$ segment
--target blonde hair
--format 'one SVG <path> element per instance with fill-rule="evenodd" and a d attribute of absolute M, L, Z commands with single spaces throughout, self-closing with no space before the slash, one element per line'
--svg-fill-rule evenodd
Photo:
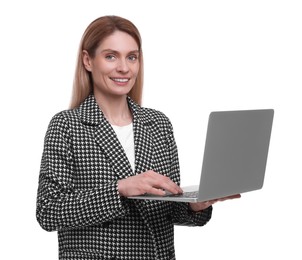
<path fill-rule="evenodd" d="M 116 31 L 120 31 L 125 32 L 132 36 L 136 42 L 140 53 L 139 57 L 140 67 L 134 86 L 128 94 L 135 102 L 141 105 L 142 101 L 143 79 L 143 63 L 141 38 L 138 30 L 134 24 L 127 19 L 117 16 L 104 16 L 95 20 L 88 26 L 83 35 L 81 41 L 78 53 L 77 61 L 73 85 L 72 99 L 71 100 L 70 108 L 77 108 L 93 91 L 93 81 L 91 73 L 85 69 L 83 62 L 83 50 L 86 50 L 91 57 L 95 57 L 95 51 L 104 39 L 112 34 Z"/>

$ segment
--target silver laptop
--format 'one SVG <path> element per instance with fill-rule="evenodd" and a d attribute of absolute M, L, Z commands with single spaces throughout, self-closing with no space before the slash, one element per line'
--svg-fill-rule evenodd
<path fill-rule="evenodd" d="M 129 197 L 133 199 L 164 200 L 182 202 L 197 202 L 210 200 L 261 189 L 263 186 L 269 147 L 274 111 L 273 109 L 261 109 L 257 110 L 225 111 L 214 112 L 210 113 L 204 152 L 202 168 L 199 185 L 182 187 L 184 194 L 175 195 L 167 193 L 163 196 L 159 196 L 147 194 L 139 196 Z"/>

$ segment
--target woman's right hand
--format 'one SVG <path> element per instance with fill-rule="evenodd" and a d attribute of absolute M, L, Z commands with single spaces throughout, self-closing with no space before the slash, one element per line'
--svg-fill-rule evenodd
<path fill-rule="evenodd" d="M 127 197 L 141 195 L 146 193 L 161 196 L 165 195 L 165 190 L 173 194 L 179 194 L 183 192 L 181 188 L 168 177 L 162 175 L 151 170 L 148 171 L 134 176 L 132 176 L 118 181 L 118 190 L 121 196 Z"/>

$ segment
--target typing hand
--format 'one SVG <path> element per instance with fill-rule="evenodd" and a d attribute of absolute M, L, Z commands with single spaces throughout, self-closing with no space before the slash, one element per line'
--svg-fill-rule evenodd
<path fill-rule="evenodd" d="M 178 194 L 183 192 L 181 188 L 169 178 L 151 170 L 134 176 L 132 176 L 118 181 L 118 189 L 121 196 L 127 197 L 141 195 L 146 193 L 156 195 L 163 196 L 167 191 L 173 194 Z"/>

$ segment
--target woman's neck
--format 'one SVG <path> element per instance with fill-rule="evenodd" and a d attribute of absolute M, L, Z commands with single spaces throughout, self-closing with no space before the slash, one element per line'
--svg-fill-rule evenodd
<path fill-rule="evenodd" d="M 107 97 L 109 96 L 104 97 L 100 95 L 95 96 L 98 105 L 102 111 L 105 117 L 109 122 L 110 124 L 119 126 L 123 126 L 127 125 L 131 123 L 133 119 L 132 114 L 129 108 L 126 96 L 112 97 Z"/>

